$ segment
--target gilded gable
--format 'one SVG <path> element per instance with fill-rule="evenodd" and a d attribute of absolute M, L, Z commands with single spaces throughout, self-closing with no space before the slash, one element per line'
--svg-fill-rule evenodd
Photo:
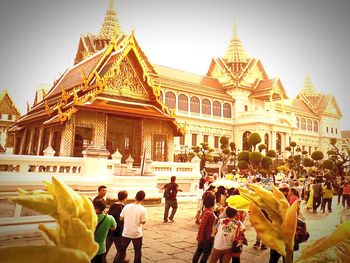
<path fill-rule="evenodd" d="M 103 93 L 110 96 L 121 97 L 126 97 L 134 99 L 149 100 L 148 92 L 146 90 L 144 86 L 145 85 L 140 79 L 131 65 L 127 59 L 124 59 L 121 63 L 119 69 L 115 77 L 110 80 L 105 89 Z"/>
<path fill-rule="evenodd" d="M 244 82 L 249 85 L 253 85 L 257 79 L 263 79 L 263 74 L 257 65 L 255 65 L 252 69 L 252 70 L 248 72 L 246 76 L 244 78 Z"/>

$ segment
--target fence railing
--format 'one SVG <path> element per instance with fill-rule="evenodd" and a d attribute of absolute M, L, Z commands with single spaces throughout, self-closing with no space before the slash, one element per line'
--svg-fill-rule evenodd
<path fill-rule="evenodd" d="M 84 166 L 84 158 L 66 157 L 40 156 L 12 155 L 3 154 L 5 155 L 0 155 L 0 174 L 19 174 L 23 175 L 30 174 L 66 174 L 82 175 L 82 171 Z"/>
<path fill-rule="evenodd" d="M 19 205 L 9 202 L 6 197 L 16 195 L 16 189 L 21 188 L 29 190 L 43 189 L 42 181 L 46 180 L 50 181 L 52 176 L 56 176 L 72 187 L 78 192 L 92 197 L 96 194 L 96 190 L 99 185 L 106 185 L 111 193 L 115 194 L 120 190 L 128 190 L 131 199 L 137 191 L 141 189 L 145 191 L 148 198 L 161 200 L 162 196 L 160 188 L 164 184 L 170 181 L 170 177 L 174 175 L 177 176 L 177 182 L 185 191 L 179 195 L 186 197 L 190 197 L 194 196 L 198 186 L 198 180 L 200 176 L 199 165 L 198 160 L 191 163 L 165 162 L 154 162 L 147 160 L 143 176 L 140 175 L 140 167 L 135 167 L 124 164 L 118 164 L 114 161 L 105 159 L 98 157 L 67 157 L 45 156 L 31 156 L 2 154 L 0 158 L 0 234 L 16 225 L 15 229 L 28 228 L 28 226 L 52 221 L 49 217 L 31 212 Z"/>

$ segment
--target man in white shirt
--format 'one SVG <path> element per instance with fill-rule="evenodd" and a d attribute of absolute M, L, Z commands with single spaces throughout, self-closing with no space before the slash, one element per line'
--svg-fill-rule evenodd
<path fill-rule="evenodd" d="M 123 209 L 120 215 L 120 220 L 124 220 L 124 228 L 122 233 L 122 237 L 121 252 L 117 255 L 116 262 L 120 262 L 120 263 L 125 261 L 127 247 L 132 241 L 135 253 L 134 258 L 134 262 L 137 263 L 141 262 L 142 252 L 141 253 L 143 233 L 142 229 L 142 225 L 146 223 L 146 208 L 143 206 L 141 204 L 145 197 L 145 191 L 140 191 L 136 194 L 134 203 L 126 205 Z"/>

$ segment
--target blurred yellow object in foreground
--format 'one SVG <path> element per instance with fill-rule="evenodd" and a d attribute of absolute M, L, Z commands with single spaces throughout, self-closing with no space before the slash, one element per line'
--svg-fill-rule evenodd
<path fill-rule="evenodd" d="M 29 192 L 19 189 L 19 196 L 9 198 L 10 200 L 23 206 L 34 210 L 43 214 L 49 215 L 55 219 L 57 226 L 55 229 L 49 228 L 40 223 L 39 228 L 42 232 L 47 244 L 42 246 L 23 246 L 0 248 L 0 256 L 1 262 L 33 262 L 38 263 L 42 262 L 49 263 L 67 262 L 88 263 L 95 255 L 98 250 L 98 245 L 94 240 L 94 232 L 97 221 L 97 217 L 92 202 L 85 196 L 81 196 L 72 189 L 52 176 L 52 183 L 44 182 L 48 191 L 37 191 Z"/>

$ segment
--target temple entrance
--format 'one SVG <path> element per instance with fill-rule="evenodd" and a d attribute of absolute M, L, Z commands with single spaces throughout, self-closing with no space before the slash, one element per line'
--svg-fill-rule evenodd
<path fill-rule="evenodd" d="M 109 115 L 108 117 L 106 146 L 109 152 L 112 154 L 118 149 L 122 156 L 122 163 L 125 163 L 125 161 L 130 155 L 134 160 L 134 165 L 138 166 L 141 164 L 142 142 L 142 120 L 140 119 L 130 117 L 126 118 L 117 117 Z"/>
<path fill-rule="evenodd" d="M 76 157 L 82 157 L 83 155 L 82 153 L 85 147 L 90 144 L 93 139 L 93 129 L 88 127 L 84 127 L 76 126 L 75 129 L 74 145 L 73 156 Z"/>

